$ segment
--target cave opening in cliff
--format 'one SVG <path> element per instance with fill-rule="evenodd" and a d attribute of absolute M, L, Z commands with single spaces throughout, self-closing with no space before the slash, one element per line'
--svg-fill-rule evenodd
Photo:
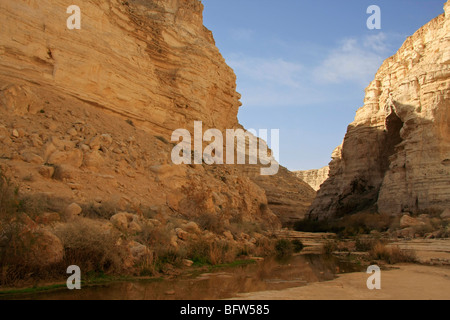
<path fill-rule="evenodd" d="M 384 173 L 389 169 L 390 163 L 390 157 L 395 154 L 395 149 L 403 140 L 401 136 L 400 132 L 403 127 L 404 123 L 396 113 L 392 112 L 386 119 L 386 124 L 385 141 L 382 148 L 380 158 L 381 162 L 381 172 Z"/>

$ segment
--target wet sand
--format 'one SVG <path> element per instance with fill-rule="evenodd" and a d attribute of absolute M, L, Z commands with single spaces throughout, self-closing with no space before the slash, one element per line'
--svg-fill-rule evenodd
<path fill-rule="evenodd" d="M 417 265 L 396 265 L 394 269 L 381 272 L 381 290 L 368 290 L 366 283 L 370 275 L 363 272 L 339 275 L 337 279 L 326 282 L 316 283 L 303 287 L 287 289 L 279 291 L 268 291 L 262 292 L 241 294 L 235 299 L 242 300 L 450 300 L 450 267 L 440 267 Z"/>

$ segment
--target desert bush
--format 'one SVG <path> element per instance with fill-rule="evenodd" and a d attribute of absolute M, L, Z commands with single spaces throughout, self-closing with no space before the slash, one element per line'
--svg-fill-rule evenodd
<path fill-rule="evenodd" d="M 330 255 L 337 250 L 338 246 L 337 242 L 333 240 L 327 240 L 324 244 L 322 250 L 323 254 L 328 255 Z"/>
<path fill-rule="evenodd" d="M 294 228 L 296 231 L 317 233 L 318 232 L 330 232 L 338 234 L 341 237 L 351 237 L 363 234 L 368 234 L 372 231 L 376 231 L 383 232 L 388 230 L 394 218 L 388 215 L 366 212 L 362 212 L 342 217 L 338 219 L 320 220 L 312 220 L 307 218 L 303 220 L 296 222 Z"/>
<path fill-rule="evenodd" d="M 250 256 L 248 255 L 252 255 L 260 257 L 264 257 L 273 256 L 275 253 L 275 240 L 267 238 L 268 237 L 261 237 L 259 238 L 258 238 L 255 244 L 255 248 L 251 251 L 247 251 L 245 255 Z"/>
<path fill-rule="evenodd" d="M 389 247 L 380 242 L 378 242 L 369 253 L 371 258 L 378 260 L 382 260 L 390 264 L 403 263 L 412 263 L 416 261 L 416 255 L 414 251 L 406 250 L 402 250 L 397 246 Z"/>
<path fill-rule="evenodd" d="M 280 257 L 286 257 L 292 255 L 294 252 L 294 246 L 291 241 L 290 241 L 286 239 L 281 239 L 277 241 L 275 245 L 275 251 L 277 256 Z"/>
<path fill-rule="evenodd" d="M 202 265 L 216 265 L 220 264 L 229 263 L 235 260 L 238 254 L 237 247 L 233 247 L 226 241 L 222 240 L 218 240 L 212 241 L 201 238 L 188 244 L 187 251 L 187 255 L 188 259 L 193 260 L 195 264 Z"/>
<path fill-rule="evenodd" d="M 94 219 L 103 219 L 110 220 L 114 215 L 118 213 L 117 205 L 114 204 L 109 202 L 105 202 L 100 205 L 92 203 L 86 205 L 82 205 L 83 212 L 83 216 Z"/>
<path fill-rule="evenodd" d="M 296 239 L 297 240 L 293 240 L 292 243 L 294 251 L 294 253 L 298 253 L 302 251 L 304 249 L 304 245 L 301 241 Z"/>
<path fill-rule="evenodd" d="M 204 213 L 199 216 L 195 221 L 203 230 L 207 230 L 217 234 L 221 234 L 225 231 L 224 226 L 222 219 L 218 216 L 216 214 L 212 214 Z"/>
<path fill-rule="evenodd" d="M 125 249 L 117 245 L 119 239 L 119 235 L 111 232 L 106 232 L 95 226 L 83 221 L 77 221 L 63 225 L 56 230 L 56 234 L 62 241 L 64 248 L 64 260 L 66 265 L 78 265 L 84 272 L 111 273 L 120 272 L 122 269 L 122 262 L 127 253 Z"/>
<path fill-rule="evenodd" d="M 380 240 L 367 238 L 357 237 L 355 243 L 355 248 L 357 252 L 368 252 L 372 250 L 379 242 L 379 241 Z"/>
<path fill-rule="evenodd" d="M 327 220 L 314 220 L 306 218 L 305 219 L 298 221 L 294 224 L 294 230 L 301 232 L 310 232 L 315 233 L 326 232 L 330 232 L 332 228 L 332 227 Z"/>
<path fill-rule="evenodd" d="M 33 241 L 32 234 L 28 230 L 24 230 L 24 215 L 20 214 L 22 204 L 19 199 L 18 193 L 19 189 L 15 187 L 0 169 L 0 273 L 0 285 L 9 284 L 19 279 L 23 278 L 24 274 L 29 271 L 29 260 L 28 253 L 29 243 Z"/>

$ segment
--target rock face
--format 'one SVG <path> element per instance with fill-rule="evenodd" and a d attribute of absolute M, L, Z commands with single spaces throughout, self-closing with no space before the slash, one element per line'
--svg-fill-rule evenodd
<path fill-rule="evenodd" d="M 233 71 L 227 66 L 215 45 L 211 32 L 203 26 L 202 13 L 203 7 L 200 1 L 178 0 L 174 1 L 156 0 L 149 1 L 133 0 L 125 2 L 117 0 L 103 1 L 85 1 L 80 5 L 82 22 L 81 30 L 67 30 L 66 21 L 70 15 L 66 13 L 68 4 L 63 1 L 34 0 L 30 1 L 4 1 L 0 4 L 2 21 L 1 54 L 2 76 L 18 86 L 3 86 L 3 104 L 19 113 L 40 110 L 38 95 L 32 86 L 20 87 L 31 82 L 68 95 L 87 103 L 124 116 L 136 123 L 140 123 L 153 130 L 164 133 L 193 125 L 193 121 L 203 121 L 206 126 L 223 129 L 237 124 L 237 113 L 240 105 Z"/>
<path fill-rule="evenodd" d="M 298 171 L 294 172 L 297 177 L 304 181 L 309 185 L 316 191 L 318 191 L 319 190 L 321 185 L 328 179 L 330 170 L 328 166 L 325 167 L 320 169 L 319 169 L 303 171 Z"/>
<path fill-rule="evenodd" d="M 118 212 L 146 207 L 159 214 L 171 214 L 190 218 L 205 214 L 217 216 L 225 223 L 230 220 L 261 221 L 278 227 L 286 211 L 268 203 L 266 189 L 269 196 L 296 185 L 293 196 L 284 203 L 289 217 L 305 215 L 314 195 L 310 188 L 284 169 L 274 180 L 266 180 L 249 173 L 254 168 L 247 166 L 173 165 L 170 156 L 174 145 L 170 143 L 172 132 L 177 129 L 186 129 L 193 133 L 194 121 L 202 121 L 204 131 L 213 127 L 220 130 L 240 128 L 237 118 L 240 95 L 236 91 L 236 78 L 232 69 L 228 66 L 215 45 L 212 33 L 203 26 L 202 15 L 203 6 L 199 0 L 129 0 L 83 1 L 81 5 L 81 30 L 69 30 L 66 24 L 68 3 L 63 1 L 37 0 L 0 1 L 0 114 L 0 166 L 31 193 L 41 193 L 98 209 L 104 207 L 114 207 Z"/>
<path fill-rule="evenodd" d="M 445 4 L 445 13 L 431 21 L 406 40 L 400 50 L 393 56 L 385 61 L 377 73 L 374 80 L 366 90 L 365 105 L 358 111 L 354 122 L 349 126 L 343 144 L 334 151 L 330 165 L 330 177 L 322 186 L 310 210 L 310 216 L 314 218 L 323 218 L 348 214 L 371 207 L 382 213 L 397 214 L 404 212 L 416 213 L 422 210 L 435 209 L 441 210 L 450 206 L 450 33 L 450 1 Z"/>

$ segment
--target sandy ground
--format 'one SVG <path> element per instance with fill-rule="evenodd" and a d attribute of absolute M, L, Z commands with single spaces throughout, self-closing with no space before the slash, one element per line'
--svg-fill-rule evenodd
<path fill-rule="evenodd" d="M 418 265 L 396 265 L 395 269 L 381 272 L 381 290 L 368 290 L 366 283 L 370 275 L 365 273 L 356 273 L 340 275 L 337 279 L 328 282 L 316 283 L 303 287 L 295 288 L 279 291 L 271 291 L 243 294 L 238 296 L 236 299 L 241 300 L 450 300 L 450 268 Z"/>

